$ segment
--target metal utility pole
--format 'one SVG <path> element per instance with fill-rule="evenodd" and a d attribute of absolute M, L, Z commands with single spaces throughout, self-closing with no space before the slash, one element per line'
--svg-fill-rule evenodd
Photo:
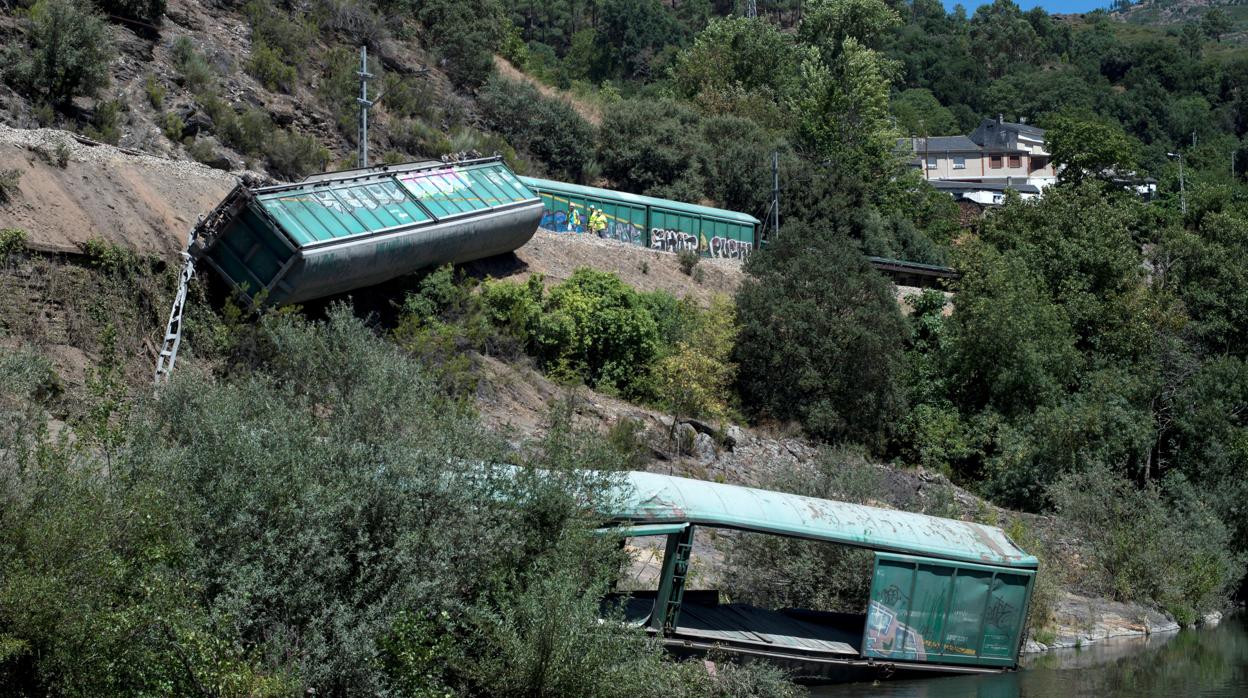
<path fill-rule="evenodd" d="M 368 167 L 368 109 L 375 103 L 368 99 L 368 81 L 375 77 L 368 70 L 367 45 L 361 47 L 361 67 L 357 74 L 360 78 L 360 97 L 356 99 L 360 107 L 358 142 L 358 166 L 362 168 Z"/>
<path fill-rule="evenodd" d="M 779 234 L 780 224 L 779 198 L 780 194 L 779 181 L 778 156 L 778 150 L 773 151 L 772 165 L 773 183 L 772 219 L 774 235 L 778 238 Z"/>
<path fill-rule="evenodd" d="M 745 16 L 752 19 L 757 17 L 757 7 L 756 0 L 746 0 L 745 7 Z"/>

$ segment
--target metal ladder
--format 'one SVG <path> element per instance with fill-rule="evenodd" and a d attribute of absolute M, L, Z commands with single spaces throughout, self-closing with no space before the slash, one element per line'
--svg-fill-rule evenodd
<path fill-rule="evenodd" d="M 195 273 L 194 260 L 190 253 L 190 249 L 195 240 L 197 228 L 202 221 L 202 217 L 191 230 L 188 236 L 187 247 L 181 254 L 183 261 L 183 266 L 179 276 L 179 286 L 172 305 L 163 343 L 158 354 L 154 380 L 157 385 L 168 381 L 174 367 L 181 340 L 183 317 L 189 284 Z"/>
<path fill-rule="evenodd" d="M 671 634 L 677 626 L 690 563 L 692 544 L 691 530 L 687 529 L 685 533 L 679 534 L 678 540 L 674 553 L 674 563 L 671 578 L 671 590 L 662 613 L 662 625 L 664 634 Z"/>

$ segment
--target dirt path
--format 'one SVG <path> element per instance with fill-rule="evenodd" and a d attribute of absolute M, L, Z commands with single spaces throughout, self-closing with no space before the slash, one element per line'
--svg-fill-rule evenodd
<path fill-rule="evenodd" d="M 560 99 L 568 103 L 584 119 L 595 126 L 600 126 L 602 119 L 601 110 L 597 105 L 581 100 L 567 92 L 550 86 L 523 72 L 503 57 L 494 55 L 494 63 L 500 75 L 514 81 L 529 83 L 545 96 Z"/>

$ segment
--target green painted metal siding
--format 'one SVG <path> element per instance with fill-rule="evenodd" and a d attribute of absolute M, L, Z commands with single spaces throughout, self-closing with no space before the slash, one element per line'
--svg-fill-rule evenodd
<path fill-rule="evenodd" d="M 966 564 L 921 557 L 877 553 L 863 644 L 863 655 L 874 658 L 935 663 L 1001 666 L 1012 666 L 1016 663 L 1034 575 L 1029 571 L 981 565 Z"/>
<path fill-rule="evenodd" d="M 758 220 L 751 216 L 733 211 L 597 188 L 527 177 L 521 177 L 523 183 L 540 194 L 546 210 L 541 227 L 557 232 L 587 233 L 588 208 L 592 206 L 602 209 L 608 220 L 608 228 L 601 236 L 665 251 L 695 250 L 706 257 L 746 258 L 753 248 Z"/>
<path fill-rule="evenodd" d="M 461 215 L 476 213 L 509 204 L 533 199 L 537 197 L 499 162 L 463 167 L 454 166 L 388 175 L 363 181 L 350 180 L 340 183 L 315 182 L 294 188 L 286 187 L 271 193 L 259 192 L 256 201 L 298 248 L 384 231 L 415 226 Z"/>
<path fill-rule="evenodd" d="M 338 293 L 385 280 L 433 264 L 464 261 L 516 249 L 531 237 L 540 214 L 537 195 L 527 188 L 498 158 L 451 165 L 434 162 L 315 175 L 298 184 L 255 188 L 239 185 L 200 226 L 191 254 L 208 260 L 231 284 L 250 298 L 267 290 L 271 302 L 290 302 Z"/>
<path fill-rule="evenodd" d="M 1030 570 L 1037 567 L 1038 560 L 1016 546 L 1000 528 L 981 524 L 751 488 L 645 472 L 627 472 L 616 507 L 605 514 L 618 521 L 645 523 L 686 522 L 696 525 L 721 526 L 851 545 L 875 550 L 944 559 L 966 564 L 983 564 Z"/>
<path fill-rule="evenodd" d="M 289 243 L 257 212 L 247 208 L 234 222 L 228 234 L 222 237 L 221 241 L 207 253 L 219 269 L 240 288 L 245 288 L 249 295 L 267 288 L 275 281 L 286 264 L 296 253 Z"/>

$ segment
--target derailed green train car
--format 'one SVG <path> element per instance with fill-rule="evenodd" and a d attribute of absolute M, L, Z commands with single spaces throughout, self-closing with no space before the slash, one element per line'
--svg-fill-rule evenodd
<path fill-rule="evenodd" d="M 666 536 L 665 551 L 656 590 L 615 595 L 607 603 L 622 605 L 624 616 L 658 636 L 671 651 L 680 655 L 716 654 L 741 660 L 774 662 L 806 682 L 845 681 L 898 676 L 1007 671 L 1017 666 L 1038 563 L 996 527 L 905 512 L 657 474 L 636 472 L 626 474 L 616 509 L 607 513 L 617 524 L 602 531 L 623 537 Z M 724 528 L 845 545 L 874 551 L 870 592 L 859 613 L 836 613 L 797 608 L 767 609 L 743 603 L 723 603 L 717 590 L 688 588 L 695 529 L 703 527 Z"/>
<path fill-rule="evenodd" d="M 496 157 L 452 164 L 429 162 L 368 168 L 315 175 L 299 183 L 262 187 L 239 184 L 196 228 L 190 254 L 212 266 L 240 295 L 273 304 L 300 302 L 372 285 L 430 266 L 464 262 L 513 251 L 532 239 L 542 215 L 542 202 Z"/>
<path fill-rule="evenodd" d="M 610 190 L 530 177 L 520 177 L 523 183 L 542 197 L 544 212 L 541 227 L 555 232 L 588 233 L 590 209 L 595 208 L 605 213 L 606 227 L 597 233 L 602 237 L 659 250 L 674 252 L 693 250 L 706 257 L 744 259 L 754 250 L 760 221 L 753 216 L 733 211 Z"/>

